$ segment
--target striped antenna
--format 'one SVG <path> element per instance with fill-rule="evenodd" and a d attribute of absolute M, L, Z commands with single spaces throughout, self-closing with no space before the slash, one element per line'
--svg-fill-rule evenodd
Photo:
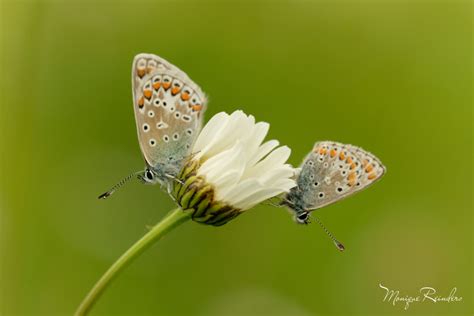
<path fill-rule="evenodd" d="M 104 193 L 99 196 L 98 199 L 105 199 L 112 195 L 113 193 L 125 184 L 130 181 L 133 177 L 138 176 L 144 172 L 135 172 L 126 177 L 121 180 L 111 188 L 111 189 Z"/>
<path fill-rule="evenodd" d="M 318 218 L 314 216 L 311 216 L 312 219 L 316 219 L 315 220 L 325 232 L 330 238 L 338 249 L 338 250 L 342 251 L 346 250 L 345 249 L 344 245 L 337 240 L 326 228 Z"/>

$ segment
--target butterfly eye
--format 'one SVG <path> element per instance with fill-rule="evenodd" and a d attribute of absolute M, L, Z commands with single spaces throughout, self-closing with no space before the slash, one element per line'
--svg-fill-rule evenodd
<path fill-rule="evenodd" d="M 152 172 L 148 169 L 147 169 L 145 174 L 147 179 L 149 180 L 153 180 L 154 176 Z"/>
<path fill-rule="evenodd" d="M 308 219 L 309 215 L 307 212 L 303 212 L 303 213 L 297 215 L 296 220 L 299 224 L 307 224 Z"/>

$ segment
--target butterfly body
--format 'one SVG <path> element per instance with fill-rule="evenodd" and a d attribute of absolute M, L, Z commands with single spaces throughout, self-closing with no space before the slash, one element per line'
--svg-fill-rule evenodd
<path fill-rule="evenodd" d="M 301 170 L 296 179 L 297 186 L 291 190 L 285 197 L 282 204 L 287 206 L 293 213 L 297 223 L 308 223 L 310 212 L 330 204 L 334 203 L 359 191 L 367 187 L 381 178 L 385 172 L 385 168 L 381 162 L 373 155 L 358 147 L 340 143 L 328 141 L 316 142 L 313 149 L 304 160 L 301 166 Z"/>
<path fill-rule="evenodd" d="M 146 165 L 145 174 L 138 176 L 146 183 L 168 183 L 177 176 L 186 157 L 190 155 L 193 143 L 201 128 L 203 116 L 207 103 L 207 98 L 199 87 L 180 69 L 158 56 L 151 54 L 139 54 L 134 58 L 132 70 L 132 85 L 135 116 L 139 143 Z"/>

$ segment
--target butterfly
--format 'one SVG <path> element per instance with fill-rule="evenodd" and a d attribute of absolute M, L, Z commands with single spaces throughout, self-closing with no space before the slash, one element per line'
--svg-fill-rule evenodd
<path fill-rule="evenodd" d="M 290 190 L 282 200 L 281 205 L 287 206 L 293 214 L 296 222 L 300 224 L 308 224 L 311 212 L 341 200 L 366 188 L 380 179 L 386 173 L 386 168 L 377 157 L 359 147 L 351 145 L 328 141 L 322 141 L 315 144 L 312 151 L 305 158 L 296 179 L 297 186 Z M 327 230 L 316 218 L 318 222 L 341 250 L 344 248 Z"/>
<path fill-rule="evenodd" d="M 133 105 L 139 144 L 145 163 L 145 171 L 134 173 L 124 179 L 98 198 L 106 198 L 112 194 L 127 181 L 136 176 L 146 184 L 157 184 L 168 185 L 173 181 L 177 181 L 177 176 L 186 158 L 190 156 L 192 146 L 202 126 L 203 116 L 207 106 L 207 98 L 199 86 L 190 79 L 187 74 L 174 65 L 157 55 L 142 53 L 135 56 L 132 67 L 132 83 Z"/>

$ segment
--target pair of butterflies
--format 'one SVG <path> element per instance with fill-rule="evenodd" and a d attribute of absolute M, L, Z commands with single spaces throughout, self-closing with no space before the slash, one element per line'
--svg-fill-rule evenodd
<path fill-rule="evenodd" d="M 207 104 L 207 98 L 198 85 L 177 67 L 160 57 L 152 54 L 139 54 L 134 59 L 132 69 L 132 82 L 134 109 L 139 142 L 146 166 L 144 171 L 133 174 L 121 181 L 109 191 L 103 194 L 98 198 L 106 198 L 131 178 L 137 176 L 145 183 L 170 185 L 176 178 L 186 158 L 190 156 L 193 143 L 200 131 Z M 310 212 L 345 198 L 367 187 L 379 179 L 385 173 L 385 168 L 375 156 L 358 147 L 329 141 L 316 143 L 313 149 L 302 163 L 300 171 L 296 179 L 297 185 L 279 202 L 291 210 L 297 223 L 308 224 Z M 323 227 L 341 251 L 343 246 Z"/>

